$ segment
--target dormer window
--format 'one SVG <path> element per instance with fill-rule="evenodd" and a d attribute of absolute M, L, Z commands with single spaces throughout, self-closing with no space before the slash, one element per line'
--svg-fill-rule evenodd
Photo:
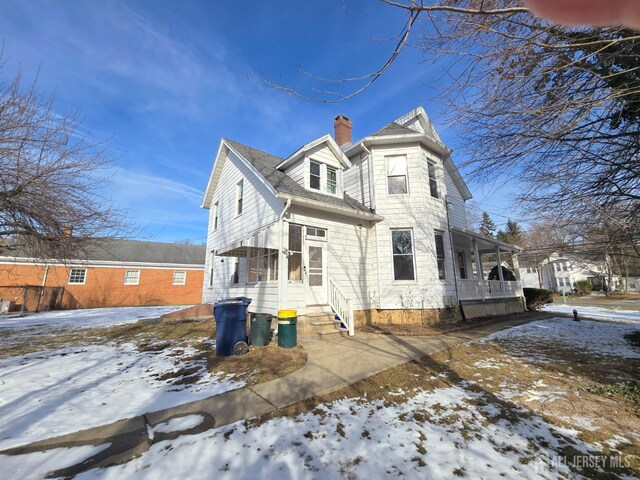
<path fill-rule="evenodd" d="M 326 164 L 312 160 L 309 160 L 309 178 L 308 189 L 331 195 L 337 195 L 339 187 L 338 172 L 337 168 Z"/>
<path fill-rule="evenodd" d="M 337 171 L 335 168 L 327 166 L 326 168 L 327 172 L 327 182 L 326 186 L 327 190 L 327 193 L 335 195 L 337 191 Z"/>
<path fill-rule="evenodd" d="M 310 161 L 310 188 L 316 190 L 321 190 L 321 166 L 318 162 Z"/>

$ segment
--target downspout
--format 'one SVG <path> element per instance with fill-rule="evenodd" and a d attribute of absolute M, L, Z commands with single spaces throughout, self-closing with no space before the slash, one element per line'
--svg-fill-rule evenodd
<path fill-rule="evenodd" d="M 373 161 L 371 152 L 365 146 L 364 141 L 359 144 L 367 154 L 369 175 L 368 174 L 370 209 L 375 212 L 375 193 L 373 169 Z M 381 288 L 380 265 L 378 258 L 379 253 L 378 248 L 378 240 L 377 223 L 372 222 L 372 226 L 375 231 L 376 266 L 377 272 L 377 304 L 379 310 L 382 307 L 381 302 Z"/>
<path fill-rule="evenodd" d="M 40 310 L 39 309 L 42 297 L 44 295 L 44 291 L 46 284 L 48 274 L 49 267 L 48 263 L 45 267 L 40 293 L 38 301 L 38 304 L 36 308 L 36 312 Z"/>
<path fill-rule="evenodd" d="M 372 156 L 371 152 L 365 146 L 364 142 L 361 142 L 361 146 L 367 154 L 368 158 L 369 180 L 369 190 L 370 204 L 369 208 L 375 212 L 376 208 L 375 198 L 375 187 L 373 167 Z"/>
<path fill-rule="evenodd" d="M 285 282 L 287 281 L 285 273 L 284 264 L 284 257 L 285 257 L 283 244 L 284 240 L 284 218 L 291 205 L 292 201 L 290 198 L 286 202 L 283 210 L 279 217 L 280 236 L 279 261 L 279 267 L 280 273 L 279 277 L 278 298 L 278 308 L 281 309 L 283 308 L 283 298 Z"/>
<path fill-rule="evenodd" d="M 452 262 L 454 267 L 453 272 L 454 284 L 456 299 L 461 313 L 464 320 L 464 314 L 462 309 L 462 305 L 460 304 L 457 278 L 456 265 L 456 253 L 454 247 L 452 235 L 451 230 L 449 210 L 449 206 L 452 204 L 447 200 L 447 197 L 445 197 L 445 203 L 447 218 L 447 223 L 449 235 L 451 249 L 452 255 Z"/>

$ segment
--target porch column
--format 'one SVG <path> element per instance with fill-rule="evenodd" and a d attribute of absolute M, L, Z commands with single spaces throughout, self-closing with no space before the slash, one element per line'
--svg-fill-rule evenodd
<path fill-rule="evenodd" d="M 486 299 L 485 288 L 483 275 L 483 271 L 482 260 L 478 250 L 477 240 L 474 238 L 472 241 L 476 263 L 476 280 L 480 280 L 480 288 L 483 302 Z"/>
<path fill-rule="evenodd" d="M 502 296 L 504 299 L 505 295 L 505 286 L 502 268 L 501 262 L 502 264 L 499 247 L 495 248 L 496 254 L 497 266 L 499 277 L 500 282 L 501 284 Z"/>

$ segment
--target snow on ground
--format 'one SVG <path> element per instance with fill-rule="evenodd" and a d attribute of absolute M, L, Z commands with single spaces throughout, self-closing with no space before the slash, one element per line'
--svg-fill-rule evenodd
<path fill-rule="evenodd" d="M 168 313 L 183 309 L 190 306 L 157 306 L 155 307 L 122 307 L 51 311 L 28 314 L 24 317 L 10 316 L 0 316 L 0 328 L 16 328 L 41 326 L 61 328 L 68 327 L 81 328 L 104 327 L 128 323 L 134 323 L 142 319 L 156 318 Z"/>
<path fill-rule="evenodd" d="M 640 350 L 633 347 L 624 339 L 624 335 L 638 331 L 638 327 L 632 325 L 610 322 L 583 320 L 577 322 L 567 318 L 558 317 L 525 324 L 497 332 L 488 336 L 485 340 L 515 340 L 519 342 L 534 342 L 542 344 L 559 344 L 566 348 L 574 348 L 580 351 L 586 350 L 603 355 L 617 356 L 628 358 L 640 358 Z"/>
<path fill-rule="evenodd" d="M 542 307 L 544 311 L 548 312 L 565 314 L 573 316 L 573 310 L 576 309 L 580 317 L 613 321 L 621 323 L 640 324 L 640 310 L 632 310 L 610 309 L 591 306 L 576 306 L 560 304 L 553 304 Z"/>
<path fill-rule="evenodd" d="M 183 353 L 170 349 L 156 353 L 139 351 L 133 344 L 114 345 L 109 344 L 67 347 L 62 349 L 34 353 L 0 360 L 0 450 L 105 424 L 118 420 L 205 398 L 244 386 L 244 382 L 234 381 L 232 377 L 206 373 L 206 360 L 184 360 L 197 352 L 191 348 L 181 349 Z M 175 378 L 162 380 L 157 377 L 187 367 L 194 367 L 194 374 L 203 374 L 200 379 L 188 385 L 175 385 L 171 383 Z"/>
<path fill-rule="evenodd" d="M 487 395 L 470 391 L 467 384 L 462 384 L 429 392 L 421 390 L 415 397 L 395 405 L 385 404 L 384 400 L 345 399 L 319 406 L 311 413 L 271 420 L 257 427 L 247 427 L 243 422 L 156 444 L 138 458 L 125 464 L 104 469 L 94 469 L 79 475 L 79 479 L 163 478 L 218 479 L 288 478 L 305 479 L 368 478 L 437 478 L 530 479 L 534 478 L 553 479 L 570 472 L 565 465 L 551 466 L 550 462 L 560 454 L 560 449 L 568 445 L 583 453 L 595 450 L 577 439 L 577 432 L 552 426 L 535 416 L 513 420 L 513 416 L 502 416 L 505 407 L 491 401 Z"/>

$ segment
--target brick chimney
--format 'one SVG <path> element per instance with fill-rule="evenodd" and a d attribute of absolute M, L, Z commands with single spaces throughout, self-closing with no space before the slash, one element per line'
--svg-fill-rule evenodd
<path fill-rule="evenodd" d="M 352 120 L 341 114 L 334 118 L 334 135 L 336 143 L 341 146 L 352 141 Z"/>

